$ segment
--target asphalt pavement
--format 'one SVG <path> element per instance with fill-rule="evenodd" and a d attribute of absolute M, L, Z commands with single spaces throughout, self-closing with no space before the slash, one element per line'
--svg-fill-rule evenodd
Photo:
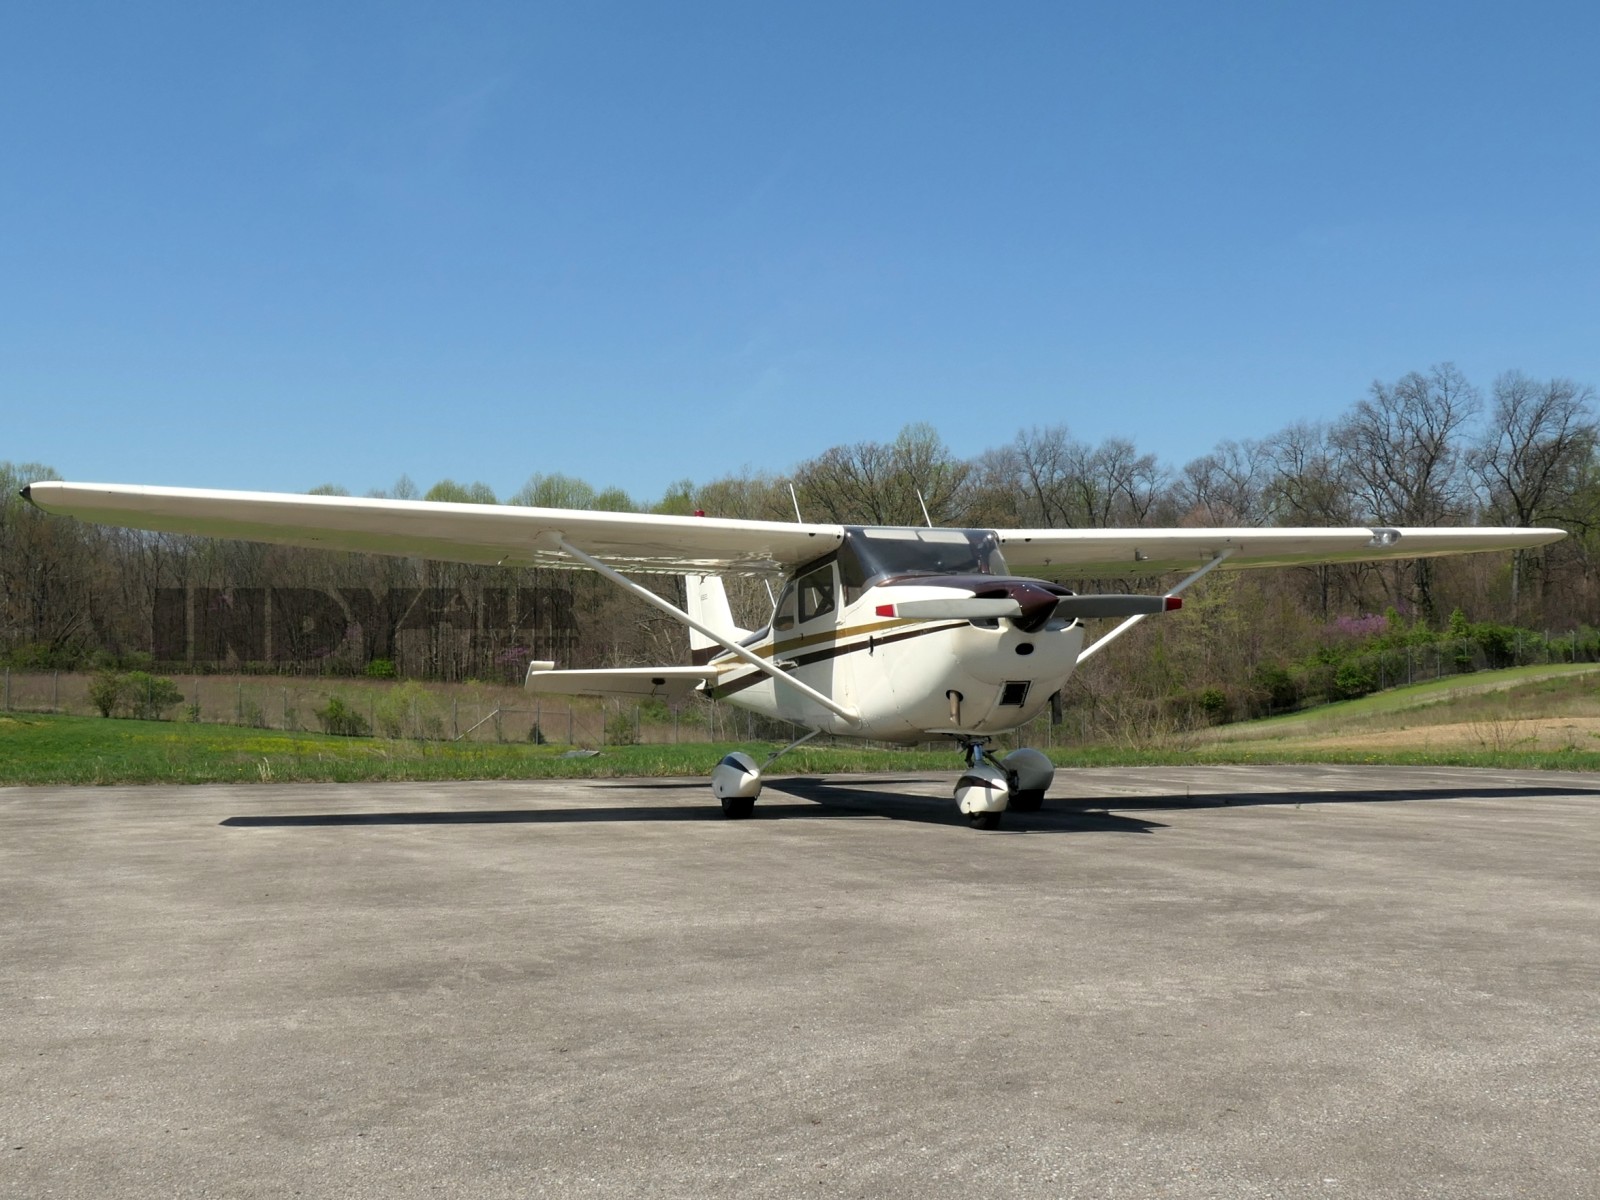
<path fill-rule="evenodd" d="M 1063 770 L 1043 813 L 1009 815 L 1000 832 L 974 832 L 953 810 L 950 775 L 776 780 L 749 821 L 723 821 L 703 780 L 0 789 L 0 1196 L 33 1197 L 1307 1197 L 1597 1197 L 1600 1185 L 1600 778 L 1574 774 L 1371 767 Z"/>

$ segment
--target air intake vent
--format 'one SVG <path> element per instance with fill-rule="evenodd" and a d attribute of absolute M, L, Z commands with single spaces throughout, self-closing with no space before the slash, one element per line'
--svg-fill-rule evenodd
<path fill-rule="evenodd" d="M 1031 685 L 1029 681 L 1009 681 L 1004 684 L 999 704 L 1003 706 L 1021 707 L 1025 704 Z"/>

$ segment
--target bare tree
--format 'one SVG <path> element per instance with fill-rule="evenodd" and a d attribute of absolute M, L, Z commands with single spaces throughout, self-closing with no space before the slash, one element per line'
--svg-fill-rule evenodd
<path fill-rule="evenodd" d="M 1272 455 L 1268 444 L 1248 439 L 1242 442 L 1225 440 L 1211 452 L 1186 464 L 1173 489 L 1174 499 L 1180 513 L 1198 525 L 1255 526 L 1265 522 L 1267 482 L 1272 469 Z"/>
<path fill-rule="evenodd" d="M 922 525 L 924 503 L 934 524 L 959 524 L 966 514 L 966 486 L 972 467 L 954 457 L 931 426 L 919 423 L 906 426 L 891 444 L 867 442 L 833 448 L 797 467 L 794 480 L 807 518 L 881 525 Z"/>
<path fill-rule="evenodd" d="M 1514 371 L 1500 375 L 1494 382 L 1492 413 L 1483 434 L 1468 454 L 1469 467 L 1482 488 L 1487 509 L 1499 521 L 1520 526 L 1571 519 L 1573 501 L 1593 460 L 1600 433 L 1593 409 L 1595 390 L 1561 377 L 1541 382 Z M 1518 612 L 1522 579 L 1530 552 L 1518 551 L 1513 554 L 1511 589 L 1512 614 Z"/>
<path fill-rule="evenodd" d="M 1168 474 L 1152 453 L 1140 455 L 1132 442 L 1121 438 L 1109 438 L 1090 455 L 1081 478 L 1092 489 L 1093 501 L 1089 503 L 1091 492 L 1085 491 L 1086 507 L 1094 527 L 1135 526 L 1146 524 L 1168 485 Z"/>
<path fill-rule="evenodd" d="M 1367 519 L 1386 524 L 1431 526 L 1460 516 L 1471 507 L 1471 493 L 1464 465 L 1463 427 L 1480 410 L 1479 394 L 1452 363 L 1436 365 L 1426 376 L 1413 371 L 1391 386 L 1375 380 L 1367 397 L 1333 427 L 1332 441 L 1339 453 L 1340 473 L 1351 484 L 1356 508 Z M 1431 561 L 1418 558 L 1412 565 L 1417 604 L 1431 619 L 1433 612 Z"/>
<path fill-rule="evenodd" d="M 994 512 L 988 519 L 996 523 L 1010 521 L 1025 527 L 1059 528 L 1085 524 L 1079 507 L 1081 498 L 1077 480 L 1093 451 L 1073 438 L 1064 424 L 1020 431 L 1010 445 L 983 455 L 979 462 L 980 488 Z"/>
<path fill-rule="evenodd" d="M 1342 477 L 1329 429 L 1321 424 L 1297 423 L 1275 434 L 1263 443 L 1266 476 L 1260 498 L 1264 523 L 1291 526 L 1324 527 L 1353 524 L 1351 493 Z M 1360 592 L 1351 570 L 1321 565 L 1307 568 L 1316 584 L 1316 607 L 1324 622 L 1328 619 L 1334 592 L 1348 586 L 1354 592 Z"/>

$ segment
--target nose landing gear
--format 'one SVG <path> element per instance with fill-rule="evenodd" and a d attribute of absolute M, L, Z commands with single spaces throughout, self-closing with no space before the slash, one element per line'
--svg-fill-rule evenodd
<path fill-rule="evenodd" d="M 988 737 L 963 737 L 959 741 L 968 766 L 955 783 L 954 796 L 959 809 L 976 829 L 993 830 L 1000 828 L 1002 814 L 1010 807 L 1022 812 L 1038 812 L 1053 777 L 1054 766 L 1043 753 L 1029 748 L 1018 749 L 1001 760 L 988 750 Z"/>

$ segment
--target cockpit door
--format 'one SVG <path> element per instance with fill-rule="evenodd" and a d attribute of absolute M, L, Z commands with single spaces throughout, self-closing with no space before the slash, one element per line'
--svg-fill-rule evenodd
<path fill-rule="evenodd" d="M 834 563 L 829 562 L 799 577 L 795 582 L 799 623 L 802 628 L 827 618 L 831 624 L 838 609 L 838 590 Z"/>

